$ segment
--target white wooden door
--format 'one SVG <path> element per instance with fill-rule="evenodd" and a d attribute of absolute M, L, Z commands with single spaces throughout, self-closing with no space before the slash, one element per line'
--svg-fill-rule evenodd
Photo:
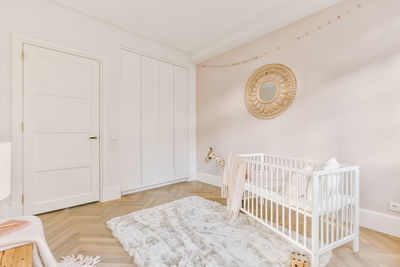
<path fill-rule="evenodd" d="M 174 146 L 175 162 L 175 178 L 177 179 L 184 178 L 188 177 L 188 92 L 188 78 L 187 69 L 175 65 L 175 110 L 174 114 L 175 118 L 175 142 Z"/>
<path fill-rule="evenodd" d="M 122 192 L 136 189 L 141 187 L 141 55 L 124 50 L 122 50 L 121 82 L 121 86 L 119 106 L 119 142 L 121 185 Z"/>
<path fill-rule="evenodd" d="M 23 135 L 24 173 L 24 193 L 25 197 L 24 214 L 36 214 L 99 200 L 99 140 L 94 138 L 99 136 L 99 61 L 71 54 L 31 45 L 24 43 L 23 82 L 23 109 L 24 131 Z"/>
<path fill-rule="evenodd" d="M 159 134 L 158 117 L 159 114 L 158 109 L 158 103 L 159 99 L 158 92 L 159 61 L 148 57 L 142 56 L 142 89 L 141 87 L 142 101 L 142 121 L 141 125 L 142 135 L 142 186 L 148 186 L 157 184 L 159 177 L 158 139 Z"/>
<path fill-rule="evenodd" d="M 164 183 L 174 179 L 174 65 L 160 61 L 159 74 L 159 150 L 159 183 Z"/>

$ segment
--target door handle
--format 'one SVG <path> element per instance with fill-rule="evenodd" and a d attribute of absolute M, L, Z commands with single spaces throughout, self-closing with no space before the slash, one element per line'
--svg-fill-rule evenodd
<path fill-rule="evenodd" d="M 89 139 L 95 140 L 99 138 L 96 136 L 91 136 L 90 135 Z"/>

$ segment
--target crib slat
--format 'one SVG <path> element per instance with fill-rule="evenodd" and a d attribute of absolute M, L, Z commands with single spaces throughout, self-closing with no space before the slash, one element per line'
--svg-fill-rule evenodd
<path fill-rule="evenodd" d="M 349 209 L 348 204 L 349 203 L 348 200 L 349 186 L 348 182 L 349 184 L 349 173 L 347 173 L 346 178 L 346 195 L 345 193 L 346 199 L 346 236 L 348 236 L 348 229 L 349 225 L 348 227 L 349 216 L 348 207 Z"/>
<path fill-rule="evenodd" d="M 257 217 L 258 217 L 258 213 L 257 215 L 258 209 L 258 179 L 257 166 L 260 165 L 256 163 L 253 167 L 253 171 L 255 179 L 254 180 L 254 196 L 255 194 L 254 203 L 255 207 L 254 208 L 254 216 Z M 256 159 L 257 161 L 257 156 Z"/>
<path fill-rule="evenodd" d="M 285 234 L 286 224 L 286 201 L 285 203 L 286 199 L 285 193 L 286 191 L 285 186 L 285 182 L 287 175 L 286 176 L 287 172 L 284 170 L 282 170 L 282 198 L 283 202 L 282 209 L 282 217 L 283 215 L 282 224 L 282 230 Z M 287 165 L 287 162 L 285 162 L 285 165 Z M 290 202 L 289 205 L 288 207 L 290 207 Z"/>
<path fill-rule="evenodd" d="M 299 180 L 298 173 L 296 173 L 296 188 L 297 186 L 296 191 L 296 242 L 298 242 L 299 232 L 298 218 L 299 208 L 298 206 L 299 202 Z"/>
<path fill-rule="evenodd" d="M 334 189 L 335 179 L 334 175 L 331 175 L 331 190 L 330 201 L 331 219 L 330 225 L 331 229 L 331 242 L 332 244 L 335 240 L 334 238 L 335 222 L 335 217 L 334 202 L 334 198 L 335 194 Z"/>
<path fill-rule="evenodd" d="M 259 215 L 258 213 L 259 197 L 258 191 L 259 187 L 258 181 L 259 179 L 258 174 L 259 176 L 258 168 L 260 164 L 256 164 L 254 167 L 255 171 L 255 176 L 256 182 L 255 180 L 256 186 L 255 190 L 256 194 L 256 217 L 260 216 Z"/>
<path fill-rule="evenodd" d="M 252 197 L 251 201 L 252 203 L 251 212 L 254 216 L 254 172 L 253 167 L 254 169 L 254 163 L 252 163 L 251 166 L 251 172 L 252 182 L 251 180 L 252 184 L 252 191 L 251 189 L 252 193 L 251 191 Z"/>
<path fill-rule="evenodd" d="M 289 179 L 288 194 L 289 210 L 288 208 L 289 212 L 289 237 L 292 238 L 292 220 L 291 213 L 292 215 L 291 202 L 291 187 L 292 173 L 293 172 L 289 171 Z"/>
<path fill-rule="evenodd" d="M 326 179 L 325 190 L 326 194 L 325 197 L 325 205 L 324 209 L 326 214 L 326 233 L 325 231 L 326 242 L 327 246 L 330 242 L 329 241 L 329 216 L 328 203 L 329 199 L 328 198 L 329 194 L 328 189 L 328 184 L 329 182 L 328 175 L 325 175 Z"/>
<path fill-rule="evenodd" d="M 330 223 L 331 235 L 331 239 L 330 237 L 331 242 L 334 242 L 333 234 L 334 232 L 334 226 L 333 224 L 334 220 L 333 201 L 333 177 L 334 176 L 330 175 L 330 203 L 331 201 L 330 210 L 331 218 Z"/>
<path fill-rule="evenodd" d="M 264 173 L 265 171 L 265 223 L 267 223 L 268 219 L 268 203 L 267 201 L 268 197 L 267 199 L 268 191 L 268 171 L 267 167 L 263 167 L 265 168 Z"/>
<path fill-rule="evenodd" d="M 348 176 L 348 182 L 347 186 L 348 186 L 347 198 L 347 202 L 348 218 L 348 235 L 352 234 L 351 233 L 351 201 L 351 174 L 349 171 Z"/>
<path fill-rule="evenodd" d="M 262 175 L 264 172 L 262 171 L 263 165 L 260 164 L 259 169 L 259 175 L 260 185 L 259 189 L 260 199 L 261 204 L 260 205 L 260 219 L 264 218 L 263 217 L 263 212 L 264 198 L 262 190 L 263 186 L 263 179 Z"/>
<path fill-rule="evenodd" d="M 333 227 L 332 229 L 333 221 L 333 209 L 332 204 L 333 186 L 333 179 L 332 175 L 329 175 L 329 188 L 330 188 L 329 192 L 328 201 L 326 204 L 328 205 L 329 209 L 329 236 L 330 234 L 329 240 L 331 244 L 333 241 Z"/>
<path fill-rule="evenodd" d="M 270 185 L 269 183 L 270 191 L 270 222 L 272 228 L 273 225 L 273 203 L 272 198 L 273 182 L 272 171 L 272 167 L 269 167 L 270 171 Z"/>
<path fill-rule="evenodd" d="M 261 168 L 263 165 L 261 164 L 262 160 L 260 155 L 259 157 L 259 161 L 260 163 L 258 165 L 258 188 L 259 204 L 260 205 L 258 210 L 259 214 L 259 218 L 262 218 L 262 214 L 263 200 L 262 191 L 261 193 L 262 185 L 262 175 Z"/>
<path fill-rule="evenodd" d="M 283 194 L 285 183 L 285 179 L 284 170 L 282 169 L 280 169 L 281 176 L 282 182 L 282 186 L 280 190 L 282 193 L 282 210 L 281 208 L 282 227 L 281 229 L 282 233 L 285 233 L 285 196 L 284 198 Z M 283 164 L 283 158 L 282 160 L 282 166 Z M 277 193 L 280 195 L 278 191 Z"/>
<path fill-rule="evenodd" d="M 319 187 L 320 180 L 318 175 L 313 174 L 310 179 L 309 183 L 311 183 L 311 194 L 310 198 L 312 199 L 312 206 L 311 211 L 313 215 L 312 214 L 311 221 L 311 241 L 312 241 L 310 249 L 316 254 L 318 255 L 318 251 L 321 246 L 319 235 L 319 212 L 318 205 L 320 201 L 320 189 L 320 185 Z"/>
<path fill-rule="evenodd" d="M 324 225 L 324 219 L 323 221 L 324 216 L 324 212 L 322 208 L 320 208 L 320 239 L 321 239 L 320 243 L 320 247 L 321 249 L 324 245 L 324 231 L 323 233 Z M 323 181 L 323 176 L 319 176 L 318 178 L 321 186 L 318 187 L 319 193 L 320 195 L 319 200 L 322 204 L 323 200 L 323 191 L 322 189 L 324 184 Z"/>
<path fill-rule="evenodd" d="M 339 198 L 339 184 L 340 176 L 343 174 L 337 174 L 336 177 L 336 187 L 335 185 L 336 191 L 335 201 L 336 217 L 336 241 L 340 240 L 339 239 L 339 202 L 338 204 Z"/>
<path fill-rule="evenodd" d="M 307 234 L 307 200 L 307 179 L 306 175 L 302 174 L 302 175 L 304 182 L 304 190 L 305 188 L 304 195 L 304 212 L 303 216 L 304 222 L 303 221 L 304 227 L 303 233 L 304 237 L 304 246 L 306 246 Z"/>
<path fill-rule="evenodd" d="M 354 183 L 355 179 L 354 178 L 354 174 L 352 170 L 350 173 L 351 180 L 350 183 L 350 192 L 351 204 L 350 209 L 351 213 L 350 226 L 350 234 L 353 234 L 354 232 L 354 198 Z"/>
<path fill-rule="evenodd" d="M 340 203 L 341 221 L 340 227 L 341 225 L 341 231 L 340 238 L 343 238 L 344 231 L 344 224 L 343 226 L 344 218 L 344 205 L 343 201 L 344 193 L 344 178 L 346 174 L 347 173 L 343 173 L 341 177 L 341 188 Z"/>
<path fill-rule="evenodd" d="M 252 168 L 253 176 L 253 208 L 252 213 L 255 217 L 256 216 L 255 211 L 256 213 L 256 201 L 257 197 L 256 186 L 257 179 L 255 169 L 256 164 L 253 164 Z"/>
<path fill-rule="evenodd" d="M 252 179 L 253 179 L 251 175 L 252 175 L 251 170 L 251 164 L 253 163 L 248 163 L 248 181 L 249 185 L 248 198 L 248 211 L 250 214 L 251 208 L 252 191 L 251 189 L 252 187 Z"/>
<path fill-rule="evenodd" d="M 250 178 L 251 180 L 250 173 L 250 162 L 247 167 L 247 182 L 250 186 Z M 246 210 L 249 211 L 250 207 L 250 200 L 249 202 L 250 193 L 248 189 L 247 192 L 247 206 Z"/>
<path fill-rule="evenodd" d="M 279 204 L 278 193 L 278 181 L 279 169 L 276 169 L 275 167 L 275 175 L 276 179 L 275 190 L 274 194 L 276 199 L 275 215 L 276 214 L 275 218 L 275 222 L 276 230 L 278 230 L 279 220 L 278 222 L 279 210 L 278 202 Z"/>
<path fill-rule="evenodd" d="M 349 192 L 348 196 L 349 202 L 348 200 L 349 214 L 349 235 L 353 234 L 352 233 L 352 199 L 351 201 L 352 193 L 352 174 L 353 173 L 349 172 Z"/>

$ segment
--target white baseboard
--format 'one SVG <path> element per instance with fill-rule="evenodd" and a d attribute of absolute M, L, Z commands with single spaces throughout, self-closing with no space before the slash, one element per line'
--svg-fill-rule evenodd
<path fill-rule="evenodd" d="M 398 237 L 400 237 L 400 217 L 381 213 L 370 210 L 360 208 L 360 226 L 391 235 Z M 221 177 L 201 172 L 197 172 L 196 176 L 196 180 L 205 183 L 216 186 L 221 187 L 222 183 Z"/>
<path fill-rule="evenodd" d="M 164 183 L 148 186 L 142 187 L 140 188 L 123 191 L 122 190 L 121 194 L 124 195 L 130 194 L 138 192 L 152 189 L 164 186 L 169 185 L 186 181 L 188 181 L 188 178 L 181 178 L 183 179 L 179 179 L 171 181 Z"/>
<path fill-rule="evenodd" d="M 360 226 L 391 235 L 398 237 L 400 237 L 400 217 L 386 214 L 377 212 L 370 210 L 364 209 L 360 209 Z"/>
<path fill-rule="evenodd" d="M 206 173 L 200 172 L 198 172 L 197 171 L 195 180 L 198 181 L 212 185 L 220 187 L 222 186 L 222 179 L 220 176 L 212 175 Z"/>
<path fill-rule="evenodd" d="M 196 173 L 191 175 L 185 180 L 189 181 L 187 182 L 196 181 Z"/>
<path fill-rule="evenodd" d="M 120 199 L 121 197 L 121 191 L 120 186 L 116 186 L 112 187 L 104 187 L 102 197 L 101 202 L 112 201 L 110 200 Z"/>
<path fill-rule="evenodd" d="M 195 181 L 197 180 L 193 177 L 189 177 L 189 179 L 188 177 L 186 181 L 189 182 Z"/>

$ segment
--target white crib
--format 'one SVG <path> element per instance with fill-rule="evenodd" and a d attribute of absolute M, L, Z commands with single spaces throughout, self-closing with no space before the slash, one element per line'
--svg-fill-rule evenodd
<path fill-rule="evenodd" d="M 317 161 L 297 159 L 259 153 L 238 155 L 246 158 L 248 163 L 247 176 L 242 204 L 241 211 L 255 219 L 302 249 L 312 255 L 312 266 L 319 266 L 319 256 L 325 252 L 353 240 L 353 251 L 358 253 L 359 247 L 359 167 L 340 165 L 340 168 L 332 170 L 318 170 L 323 163 Z"/>

